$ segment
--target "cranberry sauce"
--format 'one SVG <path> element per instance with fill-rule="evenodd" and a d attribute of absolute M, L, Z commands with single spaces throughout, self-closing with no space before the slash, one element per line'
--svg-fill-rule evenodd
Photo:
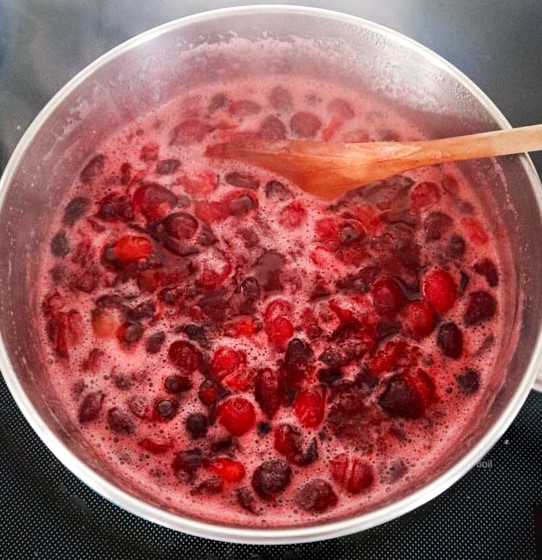
<path fill-rule="evenodd" d="M 490 379 L 502 335 L 502 268 L 495 239 L 472 189 L 454 166 L 425 169 L 364 187 L 330 204 L 307 195 L 282 178 L 257 169 L 204 158 L 206 146 L 236 137 L 295 138 L 360 141 L 422 138 L 420 131 L 384 106 L 329 84 L 295 79 L 283 83 L 261 79 L 179 94 L 177 100 L 112 135 L 83 166 L 53 223 L 39 290 L 43 337 L 51 381 L 84 438 L 125 477 L 172 509 L 213 521 L 254 526 L 292 526 L 366 510 L 416 484 L 467 429 Z"/>

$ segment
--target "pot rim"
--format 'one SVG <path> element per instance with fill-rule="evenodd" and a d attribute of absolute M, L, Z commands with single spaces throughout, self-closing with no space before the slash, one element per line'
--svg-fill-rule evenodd
<path fill-rule="evenodd" d="M 92 489 L 116 505 L 144 519 L 175 530 L 210 539 L 249 544 L 287 544 L 316 541 L 343 536 L 379 525 L 411 511 L 436 497 L 458 480 L 480 460 L 510 425 L 526 399 L 538 373 L 542 368 L 542 332 L 539 332 L 536 347 L 528 367 L 512 398 L 500 416 L 473 448 L 440 476 L 427 485 L 393 503 L 369 512 L 336 521 L 293 528 L 247 528 L 220 525 L 191 518 L 163 510 L 129 494 L 108 481 L 76 456 L 45 423 L 26 394 L 10 362 L 3 339 L 0 333 L 0 370 L 15 401 L 32 428 L 49 449 L 71 472 Z M 27 149 L 38 132 L 65 97 L 89 78 L 100 67 L 138 46 L 153 40 L 172 29 L 181 28 L 193 23 L 241 15 L 292 14 L 301 15 L 305 14 L 355 25 L 390 37 L 398 44 L 417 52 L 432 64 L 442 68 L 475 96 L 483 105 L 487 112 L 502 129 L 511 128 L 510 124 L 492 101 L 465 75 L 442 57 L 423 45 L 391 29 L 359 17 L 325 9 L 287 5 L 251 5 L 212 10 L 174 20 L 142 33 L 124 42 L 101 56 L 82 70 L 57 92 L 37 116 L 22 137 L 12 155 L 0 180 L 0 208 L 2 208 L 7 190 Z M 542 216 L 542 186 L 531 159 L 524 154 L 519 156 L 524 171 L 532 186 L 539 210 Z"/>

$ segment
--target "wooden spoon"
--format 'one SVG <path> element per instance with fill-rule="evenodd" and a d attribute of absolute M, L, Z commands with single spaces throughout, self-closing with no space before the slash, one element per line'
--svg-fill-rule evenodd
<path fill-rule="evenodd" d="M 240 161 L 256 165 L 281 175 L 311 194 L 330 200 L 351 189 L 416 168 L 447 162 L 505 155 L 542 150 L 542 124 L 524 127 L 428 141 L 403 142 L 333 143 L 303 140 L 283 140 L 277 141 L 255 140 L 242 140 L 209 146 L 205 154 L 210 157 Z"/>

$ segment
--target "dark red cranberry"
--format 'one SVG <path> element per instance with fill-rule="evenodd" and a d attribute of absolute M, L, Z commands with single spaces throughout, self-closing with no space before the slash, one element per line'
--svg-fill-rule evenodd
<path fill-rule="evenodd" d="M 90 205 L 90 201 L 86 198 L 81 196 L 77 196 L 72 199 L 67 205 L 64 210 L 62 221 L 63 225 L 70 227 L 74 225 L 78 221 L 86 214 L 88 210 Z"/>
<path fill-rule="evenodd" d="M 333 113 L 340 117 L 344 119 L 350 119 L 354 117 L 355 113 L 350 104 L 350 103 L 343 99 L 339 98 L 334 98 L 327 104 L 327 108 L 329 112 Z"/>
<path fill-rule="evenodd" d="M 365 395 L 363 391 L 350 382 L 342 386 L 339 385 L 333 399 L 333 403 L 329 409 L 328 416 L 326 422 L 334 435 L 340 439 L 344 439 L 354 441 L 358 439 L 365 429 L 366 421 L 366 414 Z"/>
<path fill-rule="evenodd" d="M 228 184 L 233 186 L 242 188 L 255 190 L 259 188 L 260 183 L 259 179 L 252 175 L 247 173 L 235 172 L 230 172 L 225 175 L 225 180 Z"/>
<path fill-rule="evenodd" d="M 273 115 L 270 115 L 264 119 L 261 124 L 259 133 L 261 138 L 267 140 L 281 140 L 286 138 L 287 129 L 283 122 L 277 117 Z"/>
<path fill-rule="evenodd" d="M 258 234 L 250 227 L 238 228 L 238 234 L 241 238 L 247 248 L 252 248 L 258 246 L 260 240 Z"/>
<path fill-rule="evenodd" d="M 136 321 L 127 321 L 120 326 L 117 332 L 117 337 L 120 341 L 125 343 L 129 345 L 134 343 L 141 339 L 143 335 L 144 331 L 144 327 L 140 322 Z"/>
<path fill-rule="evenodd" d="M 155 354 L 159 352 L 162 346 L 165 341 L 166 336 L 164 332 L 160 331 L 151 335 L 146 339 L 145 348 L 147 352 L 151 354 Z"/>
<path fill-rule="evenodd" d="M 474 326 L 490 320 L 494 317 L 497 307 L 497 303 L 494 297 L 486 291 L 478 291 L 470 294 L 469 302 L 464 317 L 465 324 L 469 326 Z"/>
<path fill-rule="evenodd" d="M 210 128 L 208 124 L 196 118 L 189 118 L 179 124 L 171 131 L 170 144 L 175 145 L 186 145 L 201 142 L 210 131 Z"/>
<path fill-rule="evenodd" d="M 129 320 L 133 321 L 137 321 L 154 317 L 156 313 L 156 309 L 155 304 L 150 300 L 148 300 L 143 302 L 135 307 L 126 310 L 126 316 Z"/>
<path fill-rule="evenodd" d="M 50 271 L 51 278 L 55 286 L 57 286 L 65 281 L 66 277 L 66 267 L 63 265 L 55 265 Z"/>
<path fill-rule="evenodd" d="M 379 315 L 392 318 L 402 309 L 406 301 L 405 297 L 401 289 L 395 281 L 388 277 L 384 277 L 375 282 L 373 289 L 373 296 L 375 309 Z"/>
<path fill-rule="evenodd" d="M 292 387 L 298 387 L 301 382 L 306 378 L 309 371 L 312 368 L 314 360 L 314 352 L 311 346 L 304 340 L 298 338 L 294 338 L 289 341 L 285 357 L 286 383 Z"/>
<path fill-rule="evenodd" d="M 199 306 L 204 314 L 209 320 L 219 324 L 223 323 L 225 321 L 230 305 L 230 300 L 226 298 L 225 294 L 221 291 L 207 294 L 199 300 Z"/>
<path fill-rule="evenodd" d="M 295 498 L 295 502 L 297 506 L 305 511 L 312 513 L 322 513 L 336 505 L 338 500 L 336 495 L 332 487 L 327 481 L 320 479 L 312 479 L 301 487 L 296 493 Z"/>
<path fill-rule="evenodd" d="M 163 175 L 167 175 L 175 173 L 180 166 L 180 161 L 177 159 L 166 159 L 161 161 L 157 163 L 156 169 L 156 173 Z"/>
<path fill-rule="evenodd" d="M 144 145 L 141 149 L 140 154 L 140 160 L 146 162 L 156 161 L 158 157 L 159 152 L 159 148 L 158 144 L 154 143 L 149 143 Z"/>
<path fill-rule="evenodd" d="M 107 414 L 107 422 L 110 429 L 117 433 L 122 433 L 126 435 L 132 435 L 136 430 L 137 426 L 134 420 L 128 412 L 115 407 L 109 410 Z"/>
<path fill-rule="evenodd" d="M 121 390 L 126 391 L 131 389 L 135 385 L 135 380 L 131 376 L 119 374 L 114 376 L 114 380 L 115 386 Z"/>
<path fill-rule="evenodd" d="M 133 204 L 134 208 L 142 213 L 148 221 L 153 221 L 164 218 L 178 204 L 178 197 L 170 190 L 156 183 L 143 183 L 135 192 L 133 198 Z"/>
<path fill-rule="evenodd" d="M 470 280 L 469 276 L 463 271 L 460 271 L 460 278 L 458 288 L 458 293 L 461 297 L 465 292 Z"/>
<path fill-rule="evenodd" d="M 179 368 L 182 372 L 190 373 L 201 369 L 202 361 L 202 355 L 200 350 L 196 346 L 189 342 L 181 340 L 172 343 L 169 348 L 168 352 L 168 356 L 171 362 Z"/>
<path fill-rule="evenodd" d="M 50 248 L 53 255 L 57 257 L 64 257 L 71 252 L 71 246 L 65 232 L 61 230 L 53 236 L 50 244 Z"/>
<path fill-rule="evenodd" d="M 483 276 L 484 276 L 487 282 L 490 287 L 497 287 L 499 280 L 499 274 L 495 264 L 491 259 L 486 258 L 477 262 L 473 267 L 474 271 Z"/>
<path fill-rule="evenodd" d="M 282 182 L 275 180 L 270 180 L 265 186 L 264 192 L 266 196 L 269 200 L 278 201 L 284 201 L 289 200 L 294 197 L 289 188 L 285 186 Z"/>
<path fill-rule="evenodd" d="M 272 251 L 266 251 L 256 262 L 254 269 L 254 274 L 259 283 L 261 289 L 267 292 L 278 291 L 282 289 L 282 282 L 281 280 L 282 270 L 284 266 L 285 258 L 282 254 Z"/>
<path fill-rule="evenodd" d="M 198 342 L 201 346 L 205 346 L 208 342 L 204 326 L 193 324 L 188 324 L 183 327 L 183 331 L 187 336 L 191 340 Z"/>
<path fill-rule="evenodd" d="M 343 224 L 339 231 L 339 237 L 342 243 L 347 244 L 351 244 L 357 242 L 364 237 L 364 233 L 358 225 L 353 222 L 347 222 Z"/>
<path fill-rule="evenodd" d="M 286 111 L 290 110 L 293 106 L 293 99 L 291 94 L 288 90 L 281 86 L 275 86 L 271 91 L 269 95 L 269 100 L 272 106 L 276 109 L 280 111 Z"/>
<path fill-rule="evenodd" d="M 279 460 L 264 461 L 259 467 L 255 469 L 252 478 L 252 486 L 254 490 L 262 499 L 269 500 L 273 498 L 285 490 L 290 483 L 291 479 L 291 468 L 285 461 Z"/>
<path fill-rule="evenodd" d="M 221 92 L 221 93 L 214 94 L 210 100 L 208 108 L 209 112 L 211 113 L 225 106 L 228 100 L 227 94 Z"/>
<path fill-rule="evenodd" d="M 88 184 L 94 180 L 94 179 L 103 174 L 104 171 L 106 158 L 103 154 L 97 154 L 87 163 L 83 169 L 80 174 L 80 179 L 84 184 Z"/>
<path fill-rule="evenodd" d="M 171 375 L 165 378 L 164 387 L 167 392 L 171 394 L 176 394 L 190 390 L 192 386 L 192 382 L 189 378 L 185 376 L 175 375 Z"/>
<path fill-rule="evenodd" d="M 111 193 L 102 199 L 99 204 L 99 208 L 96 216 L 103 221 L 115 222 L 116 221 L 130 221 L 134 219 L 134 214 L 130 200 L 127 196 L 116 193 Z"/>
<path fill-rule="evenodd" d="M 322 126 L 321 120 L 314 114 L 309 112 L 302 111 L 294 114 L 290 120 L 290 126 L 292 133 L 296 136 L 304 138 L 314 138 Z"/>
<path fill-rule="evenodd" d="M 189 478 L 193 478 L 198 469 L 202 466 L 204 459 L 203 451 L 199 448 L 195 448 L 177 453 L 174 458 L 172 463 L 172 467 L 175 473 L 178 474 L 183 473 L 189 476 Z"/>
<path fill-rule="evenodd" d="M 232 436 L 228 436 L 222 437 L 216 440 L 210 442 L 210 448 L 213 453 L 224 453 L 231 449 L 234 442 Z"/>
<path fill-rule="evenodd" d="M 145 418 L 149 416 L 150 411 L 148 401 L 146 398 L 141 395 L 134 395 L 127 401 L 128 407 L 133 414 L 139 418 Z"/>
<path fill-rule="evenodd" d="M 105 396 L 100 390 L 86 395 L 81 404 L 79 411 L 79 421 L 83 423 L 95 420 L 97 419 L 102 409 L 103 403 Z"/>
<path fill-rule="evenodd" d="M 461 259 L 465 252 L 465 241 L 461 236 L 455 235 L 449 239 L 446 250 L 448 256 L 453 259 Z"/>
<path fill-rule="evenodd" d="M 120 176 L 121 184 L 125 186 L 129 185 L 132 179 L 132 166 L 128 163 L 126 162 L 121 165 L 120 172 Z"/>
<path fill-rule="evenodd" d="M 432 399 L 434 395 L 434 385 L 426 373 L 420 370 L 415 375 L 401 374 L 395 374 L 388 381 L 385 390 L 379 398 L 379 404 L 386 412 L 392 416 L 397 416 L 409 419 L 415 419 L 420 417 L 424 414 L 426 407 Z"/>
<path fill-rule="evenodd" d="M 338 280 L 337 287 L 342 290 L 363 293 L 367 293 L 371 288 L 378 277 L 380 270 L 376 267 L 370 266 L 361 269 L 358 273 L 352 274 Z"/>
<path fill-rule="evenodd" d="M 156 401 L 154 408 L 157 416 L 165 420 L 171 420 L 177 413 L 179 405 L 178 401 L 174 399 L 168 398 L 163 398 Z"/>
<path fill-rule="evenodd" d="M 216 402 L 223 393 L 223 391 L 220 387 L 215 381 L 211 380 L 205 380 L 201 385 L 198 392 L 198 396 L 202 403 L 207 406 L 211 406 L 216 403 Z"/>
<path fill-rule="evenodd" d="M 239 311 L 243 314 L 247 314 L 248 315 L 253 313 L 255 309 L 255 303 L 260 299 L 260 287 L 256 278 L 252 277 L 247 277 L 238 287 L 236 291 L 241 294 L 242 300 L 239 307 Z"/>
<path fill-rule="evenodd" d="M 460 392 L 464 395 L 469 396 L 473 395 L 479 391 L 480 385 L 480 376 L 479 372 L 473 369 L 468 369 L 457 377 L 457 381 Z"/>
<path fill-rule="evenodd" d="M 458 359 L 461 357 L 463 349 L 463 336 L 461 331 L 454 322 L 450 322 L 440 325 L 437 337 L 437 343 L 444 355 L 453 359 Z"/>
<path fill-rule="evenodd" d="M 259 515 L 253 495 L 251 494 L 249 490 L 243 487 L 241 487 L 236 490 L 236 496 L 238 504 L 245 510 L 255 515 Z"/>
<path fill-rule="evenodd" d="M 228 207 L 230 212 L 232 216 L 240 217 L 244 216 L 252 210 L 256 208 L 256 203 L 253 197 L 245 193 L 229 198 L 228 203 Z"/>
<path fill-rule="evenodd" d="M 318 379 L 322 384 L 327 385 L 331 385 L 342 378 L 342 373 L 340 369 L 329 368 L 327 369 L 320 369 L 318 372 Z"/>
<path fill-rule="evenodd" d="M 283 376 L 279 370 L 272 370 L 267 368 L 259 371 L 256 377 L 254 394 L 255 398 L 264 414 L 271 420 L 285 399 L 285 392 Z"/>
<path fill-rule="evenodd" d="M 224 483 L 223 479 L 219 476 L 213 476 L 207 479 L 206 479 L 199 483 L 193 491 L 194 494 L 199 494 L 206 495 L 210 496 L 218 494 L 222 492 L 224 487 Z"/>
<path fill-rule="evenodd" d="M 168 215 L 162 222 L 168 235 L 169 235 L 179 240 L 189 240 L 193 238 L 198 228 L 198 222 L 194 216 L 186 212 L 176 212 Z"/>
<path fill-rule="evenodd" d="M 315 461 L 318 457 L 317 444 L 314 438 L 306 449 L 303 448 L 303 440 L 301 432 L 298 428 L 290 424 L 281 424 L 274 429 L 274 448 L 292 464 L 299 466 L 307 466 Z"/>
<path fill-rule="evenodd" d="M 448 214 L 436 211 L 431 213 L 424 219 L 423 225 L 425 233 L 425 237 L 427 241 L 432 241 L 440 239 L 453 225 L 453 220 Z"/>
<path fill-rule="evenodd" d="M 100 275 L 98 270 L 94 268 L 90 268 L 81 272 L 74 280 L 74 282 L 69 285 L 80 291 L 87 293 L 92 293 L 98 285 L 100 279 Z"/>
<path fill-rule="evenodd" d="M 256 427 L 257 431 L 260 436 L 265 436 L 270 433 L 272 429 L 270 424 L 267 422 L 258 422 Z"/>
<path fill-rule="evenodd" d="M 207 433 L 208 427 L 208 421 L 207 416 L 202 413 L 193 413 L 187 417 L 185 423 L 186 429 L 191 439 L 196 439 L 205 437 Z"/>
<path fill-rule="evenodd" d="M 410 203 L 413 208 L 419 210 L 419 209 L 432 207 L 440 201 L 440 193 L 438 185 L 428 181 L 417 184 L 410 192 Z"/>

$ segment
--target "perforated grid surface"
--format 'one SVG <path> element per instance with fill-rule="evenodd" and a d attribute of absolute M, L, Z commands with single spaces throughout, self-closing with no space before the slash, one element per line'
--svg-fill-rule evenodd
<path fill-rule="evenodd" d="M 161 559 L 220 560 L 332 560 L 393 559 L 417 560 L 423 558 L 531 559 L 542 558 L 542 549 L 536 549 L 542 536 L 542 395 L 533 393 L 508 431 L 483 461 L 448 491 L 427 505 L 404 517 L 363 533 L 320 543 L 270 547 L 226 544 L 189 536 L 144 521 L 118 508 L 99 496 L 74 477 L 50 452 L 33 432 L 18 409 L 2 380 L 0 387 L 0 559 L 58 559 L 99 560 L 113 558 L 118 560 Z"/>

